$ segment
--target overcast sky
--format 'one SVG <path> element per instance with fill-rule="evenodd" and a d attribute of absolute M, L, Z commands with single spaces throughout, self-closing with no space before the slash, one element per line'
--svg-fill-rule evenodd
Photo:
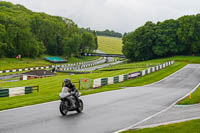
<path fill-rule="evenodd" d="M 132 31 L 141 26 L 147 21 L 154 21 L 152 22 L 162 21 L 166 19 L 175 19 L 179 17 L 184 15 L 195 14 L 200 13 L 200 0 L 5 0 L 17 4 L 15 3 L 21 4 L 30 9 L 34 11 L 40 12 L 44 12 L 52 15 L 56 15 L 66 17 L 72 19 L 80 27 L 89 27 L 95 30 L 102 30 L 109 29 L 124 33 L 124 32 L 128 32 Z"/>

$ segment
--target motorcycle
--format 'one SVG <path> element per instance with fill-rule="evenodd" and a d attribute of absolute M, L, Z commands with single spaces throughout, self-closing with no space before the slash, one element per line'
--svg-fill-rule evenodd
<path fill-rule="evenodd" d="M 68 111 L 77 111 L 77 113 L 81 113 L 83 110 L 83 101 L 79 98 L 80 96 L 80 94 L 78 94 L 78 98 L 76 99 L 73 93 L 74 92 L 69 92 L 69 88 L 68 87 L 64 87 L 63 86 L 62 91 L 59 95 L 59 96 L 61 100 L 61 102 L 59 108 L 60 112 L 63 116 L 67 115 Z"/>

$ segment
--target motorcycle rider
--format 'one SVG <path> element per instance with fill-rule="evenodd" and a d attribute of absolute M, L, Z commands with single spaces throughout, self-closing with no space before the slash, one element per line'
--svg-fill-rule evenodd
<path fill-rule="evenodd" d="M 72 81 L 68 78 L 64 80 L 64 87 L 68 87 L 69 88 L 69 92 L 74 96 L 76 101 L 78 101 L 79 93 L 74 84 L 70 82 Z M 74 105 L 72 106 L 75 106 L 75 103 L 73 103 Z"/>

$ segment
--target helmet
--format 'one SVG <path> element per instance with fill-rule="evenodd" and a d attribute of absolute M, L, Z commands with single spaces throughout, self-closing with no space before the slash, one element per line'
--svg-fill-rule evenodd
<path fill-rule="evenodd" d="M 71 87 L 71 80 L 68 78 L 64 80 L 64 86 L 67 87 Z"/>

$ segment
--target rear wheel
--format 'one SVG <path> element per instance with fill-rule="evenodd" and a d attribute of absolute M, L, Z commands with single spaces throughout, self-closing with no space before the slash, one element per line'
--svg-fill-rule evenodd
<path fill-rule="evenodd" d="M 67 115 L 68 110 L 67 105 L 68 104 L 64 102 L 66 102 L 68 101 L 63 102 L 65 101 L 62 101 L 60 104 L 59 110 L 60 108 L 60 112 L 63 116 Z"/>
<path fill-rule="evenodd" d="M 79 101 L 79 107 L 75 110 L 79 113 L 81 113 L 83 109 L 83 102 L 80 98 L 78 101 Z"/>

